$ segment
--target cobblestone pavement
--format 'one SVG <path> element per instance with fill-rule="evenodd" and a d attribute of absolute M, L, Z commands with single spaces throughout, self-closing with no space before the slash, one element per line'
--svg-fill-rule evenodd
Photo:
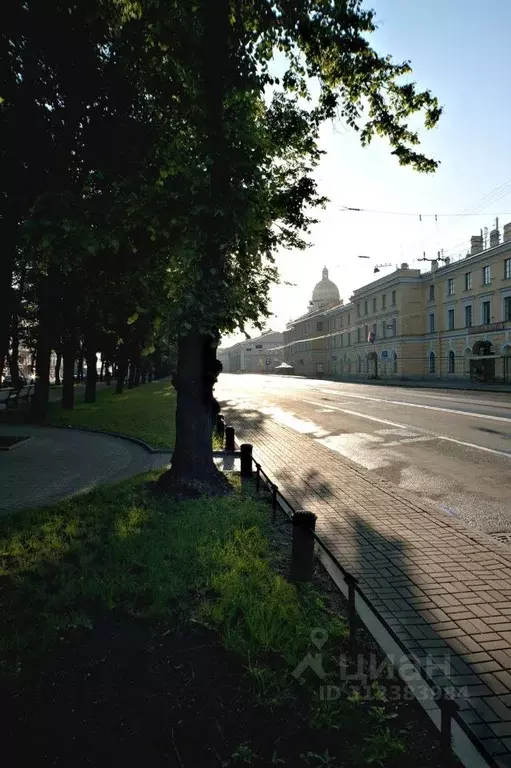
<path fill-rule="evenodd" d="M 241 404 L 235 407 L 232 402 L 223 411 L 229 423 L 235 426 L 238 440 L 254 444 L 254 456 L 296 509 L 307 509 L 318 514 L 317 531 L 344 567 L 357 577 L 362 589 L 412 653 L 423 662 L 432 659 L 438 663 L 436 674 L 440 685 L 456 687 L 461 716 L 500 766 L 511 766 L 511 550 L 431 507 L 314 441 Z"/>
<path fill-rule="evenodd" d="M 122 438 L 76 430 L 37 427 L 22 425 L 0 425 L 0 435 L 25 435 L 31 438 L 11 450 L 0 452 L 0 513 L 27 507 L 42 506 L 76 494 L 88 491 L 100 484 L 113 483 L 137 474 L 164 466 L 169 463 L 169 453 L 159 453 L 151 454 L 141 446 Z"/>

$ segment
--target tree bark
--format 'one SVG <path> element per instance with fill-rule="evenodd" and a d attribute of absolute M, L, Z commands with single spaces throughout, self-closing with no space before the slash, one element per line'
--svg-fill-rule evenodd
<path fill-rule="evenodd" d="M 126 377 L 128 366 L 128 362 L 125 350 L 122 344 L 119 353 L 119 357 L 116 368 L 116 394 L 122 394 L 124 387 L 124 382 Z"/>
<path fill-rule="evenodd" d="M 80 351 L 78 359 L 77 370 L 77 378 L 80 382 L 84 380 L 84 357 L 82 351 Z"/>
<path fill-rule="evenodd" d="M 55 364 L 54 373 L 55 385 L 60 386 L 61 384 L 61 380 L 60 376 L 62 360 L 62 354 L 60 350 L 56 352 L 56 360 Z"/>
<path fill-rule="evenodd" d="M 75 363 L 77 352 L 78 344 L 76 322 L 76 304 L 71 296 L 64 313 L 65 331 L 63 335 L 62 350 L 63 365 L 62 404 L 63 409 L 70 410 L 74 410 L 75 392 Z"/>
<path fill-rule="evenodd" d="M 94 333 L 91 333 L 86 340 L 86 357 L 87 367 L 86 376 L 85 401 L 87 403 L 94 403 L 96 399 L 97 367 L 97 363 L 96 342 Z"/>
<path fill-rule="evenodd" d="M 213 424 L 212 419 L 213 387 L 215 379 L 216 346 L 211 336 L 205 336 L 196 331 L 191 331 L 188 335 L 179 339 L 177 371 L 172 381 L 177 391 L 176 424 L 176 442 L 172 458 L 171 468 L 159 478 L 159 486 L 174 495 L 188 497 L 195 497 L 205 494 L 213 495 L 227 493 L 230 487 L 224 475 L 215 466 L 212 453 L 212 438 Z"/>
<path fill-rule="evenodd" d="M 62 408 L 68 410 L 73 410 L 74 406 L 74 375 L 76 346 L 73 340 L 69 340 L 64 344 L 63 351 L 63 375 L 62 398 Z"/>
<path fill-rule="evenodd" d="M 213 388 L 218 371 L 216 365 L 216 351 L 218 343 L 216 328 L 211 329 L 213 335 L 201 334 L 196 325 L 197 318 L 192 314 L 189 320 L 193 327 L 187 335 L 179 337 L 177 370 L 173 380 L 177 393 L 176 420 L 176 442 L 170 470 L 161 476 L 159 482 L 165 489 L 177 495 L 188 496 L 224 494 L 229 491 L 230 485 L 223 474 L 217 470 L 212 457 L 212 430 Z M 204 275 L 210 275 L 213 268 L 219 277 L 219 287 L 224 269 L 225 244 L 230 239 L 226 231 L 230 198 L 230 155 L 227 151 L 224 108 L 229 70 L 235 75 L 235 62 L 231 61 L 229 44 L 230 12 L 229 0 L 203 1 L 199 6 L 204 25 L 204 37 L 201 51 L 204 110 L 204 152 L 211 159 L 209 181 L 209 201 L 204 213 L 204 248 L 201 259 L 201 270 Z M 215 307 L 222 303 L 217 291 L 214 299 Z M 226 216 L 216 216 L 218 208 L 224 209 Z M 204 295 L 208 296 L 208 287 L 204 284 Z"/>

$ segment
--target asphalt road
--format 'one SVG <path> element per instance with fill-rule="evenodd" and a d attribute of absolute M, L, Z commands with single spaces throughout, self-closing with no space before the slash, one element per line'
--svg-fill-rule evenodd
<path fill-rule="evenodd" d="M 324 445 L 401 487 L 435 503 L 447 514 L 454 515 L 480 530 L 494 534 L 511 534 L 511 394 L 398 387 L 343 383 L 288 377 L 222 374 L 217 386 L 217 398 L 260 412 Z"/>

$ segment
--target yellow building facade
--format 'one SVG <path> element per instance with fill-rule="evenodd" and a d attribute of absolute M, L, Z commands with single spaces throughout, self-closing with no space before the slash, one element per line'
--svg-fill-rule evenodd
<path fill-rule="evenodd" d="M 347 304 L 341 303 L 337 288 L 328 278 L 328 271 L 324 268 L 322 280 L 315 286 L 308 312 L 290 323 L 284 332 L 284 343 L 279 349 L 285 362 L 293 365 L 295 374 L 355 379 L 379 378 L 424 379 L 471 379 L 481 381 L 511 381 L 511 224 L 506 224 L 501 243 L 499 230 L 491 231 L 489 247 L 484 248 L 482 235 L 472 237 L 470 251 L 464 259 L 452 262 L 448 259 L 432 262 L 430 270 L 422 273 L 404 263 L 392 273 L 357 289 Z"/>

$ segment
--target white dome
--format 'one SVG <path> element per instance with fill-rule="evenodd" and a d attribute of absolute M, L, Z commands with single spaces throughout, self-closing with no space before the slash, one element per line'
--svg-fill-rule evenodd
<path fill-rule="evenodd" d="M 313 290 L 311 304 L 314 309 L 320 309 L 339 302 L 340 300 L 340 295 L 337 286 L 328 277 L 328 269 L 325 267 L 322 274 L 322 280 L 316 284 Z"/>

